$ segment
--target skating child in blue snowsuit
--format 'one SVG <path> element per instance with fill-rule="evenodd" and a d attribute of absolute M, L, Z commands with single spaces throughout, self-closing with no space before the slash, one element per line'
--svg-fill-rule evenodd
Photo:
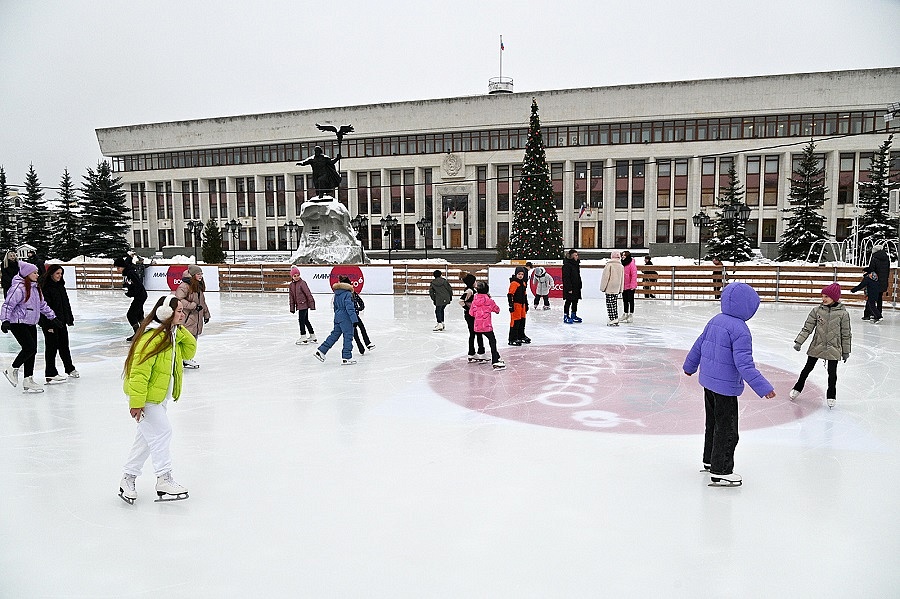
<path fill-rule="evenodd" d="M 353 287 L 349 282 L 339 281 L 332 286 L 334 293 L 333 303 L 334 313 L 334 329 L 316 351 L 314 355 L 320 362 L 325 362 L 325 355 L 341 336 L 343 336 L 342 359 L 342 365 L 348 365 L 357 363 L 352 358 L 352 349 L 354 329 L 354 325 L 358 320 L 355 307 L 352 299 Z"/>

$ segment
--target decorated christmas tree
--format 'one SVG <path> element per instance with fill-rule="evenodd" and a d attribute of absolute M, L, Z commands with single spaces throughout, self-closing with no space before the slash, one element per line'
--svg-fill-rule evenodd
<path fill-rule="evenodd" d="M 542 136 L 537 102 L 533 100 L 527 141 L 520 184 L 515 201 L 513 222 L 511 228 L 508 247 L 509 258 L 516 260 L 555 260 L 561 258 L 563 250 L 562 231 L 554 203 L 552 186 Z"/>
<path fill-rule="evenodd" d="M 804 149 L 799 163 L 790 180 L 790 190 L 788 200 L 789 207 L 783 211 L 789 215 L 786 220 L 785 229 L 779 244 L 779 261 L 798 260 L 805 260 L 815 242 L 829 239 L 825 224 L 825 217 L 821 212 L 826 200 L 825 174 L 824 167 L 814 152 L 815 144 L 811 141 Z"/>

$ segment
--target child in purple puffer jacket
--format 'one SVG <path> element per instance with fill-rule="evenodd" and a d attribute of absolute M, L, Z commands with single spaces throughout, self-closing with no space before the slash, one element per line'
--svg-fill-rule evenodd
<path fill-rule="evenodd" d="M 505 363 L 500 359 L 500 355 L 497 349 L 497 344 L 492 325 L 492 313 L 500 313 L 499 307 L 489 294 L 488 284 L 482 281 L 476 284 L 476 294 L 469 309 L 469 313 L 474 319 L 474 330 L 479 339 L 479 345 L 482 345 L 481 336 L 487 337 L 491 351 L 493 369 L 505 369 Z"/>
<path fill-rule="evenodd" d="M 55 326 L 62 326 L 52 309 L 48 306 L 36 282 L 38 278 L 38 270 L 35 265 L 24 261 L 19 261 L 19 274 L 13 278 L 10 289 L 0 310 L 0 330 L 5 333 L 11 331 L 22 349 L 4 374 L 13 386 L 17 386 L 19 367 L 24 366 L 23 391 L 33 393 L 44 392 L 43 386 L 33 379 L 34 362 L 37 351 L 37 324 L 42 314 Z"/>
<path fill-rule="evenodd" d="M 743 392 L 745 380 L 760 397 L 770 399 L 776 396 L 773 387 L 755 367 L 752 352 L 752 338 L 746 322 L 755 314 L 760 304 L 760 298 L 753 288 L 745 283 L 737 282 L 726 286 L 721 295 L 721 313 L 712 318 L 694 343 L 683 364 L 683 371 L 689 376 L 700 370 L 699 382 L 704 387 L 706 420 L 703 460 L 704 471 L 710 471 L 711 486 L 739 486 L 742 482 L 741 476 L 733 473 L 734 453 L 738 440 L 738 407 L 737 396 Z"/>

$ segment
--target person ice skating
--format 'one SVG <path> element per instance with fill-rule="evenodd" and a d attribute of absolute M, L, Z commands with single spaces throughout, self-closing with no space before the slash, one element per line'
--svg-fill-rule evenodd
<path fill-rule="evenodd" d="M 875 302 L 878 308 L 879 313 L 882 313 L 883 294 L 887 291 L 889 279 L 890 263 L 890 258 L 885 250 L 884 243 L 877 243 L 873 245 L 873 253 L 868 266 L 869 270 L 876 273 L 880 286 L 875 298 Z M 867 320 L 866 316 L 872 316 L 867 309 L 864 313 L 864 319 Z"/>
<path fill-rule="evenodd" d="M 620 321 L 618 314 L 618 298 L 624 288 L 624 268 L 621 262 L 621 254 L 617 251 L 613 251 L 602 271 L 600 289 L 605 295 L 608 318 L 607 326 L 618 326 Z"/>
<path fill-rule="evenodd" d="M 10 250 L 6 254 L 3 261 L 2 269 L 2 273 L 0 273 L 0 286 L 2 286 L 4 297 L 6 296 L 11 285 L 13 278 L 19 274 L 19 263 L 17 254 L 14 250 Z"/>
<path fill-rule="evenodd" d="M 564 305 L 564 324 L 580 323 L 584 320 L 577 316 L 578 303 L 581 298 L 582 282 L 580 271 L 580 261 L 578 252 L 574 249 L 569 249 L 563 261 L 562 274 Z"/>
<path fill-rule="evenodd" d="M 720 257 L 716 256 L 711 259 L 714 266 L 713 271 L 713 288 L 715 295 L 715 299 L 720 299 L 723 280 L 725 275 L 725 269 Z"/>
<path fill-rule="evenodd" d="M 453 296 L 453 290 L 448 280 L 443 277 L 440 270 L 433 270 L 434 277 L 430 284 L 429 290 L 429 294 L 435 306 L 435 314 L 437 323 L 432 331 L 436 332 L 445 330 L 444 319 L 446 306 L 451 303 Z"/>
<path fill-rule="evenodd" d="M 202 269 L 196 265 L 191 265 L 183 274 L 181 283 L 173 294 L 181 300 L 185 313 L 184 326 L 197 340 L 202 333 L 204 326 L 211 319 L 205 295 L 205 284 Z M 184 367 L 194 369 L 199 368 L 199 364 L 191 358 L 184 361 Z"/>
<path fill-rule="evenodd" d="M 182 302 L 175 295 L 168 295 L 158 300 L 147 317 L 140 324 L 125 360 L 123 389 L 129 400 L 129 414 L 138 423 L 135 438 L 123 469 L 124 473 L 119 488 L 119 496 L 130 505 L 137 499 L 136 479 L 142 472 L 145 463 L 150 457 L 157 478 L 156 487 L 157 501 L 170 501 L 188 498 L 188 490 L 174 480 L 172 473 L 172 458 L 170 450 L 172 428 L 167 415 L 168 400 L 178 401 L 181 396 L 183 379 L 183 361 L 193 359 L 196 349 L 196 339 L 183 325 L 186 315 Z"/>
<path fill-rule="evenodd" d="M 812 340 L 807 351 L 807 361 L 789 395 L 791 400 L 796 399 L 803 390 L 806 380 L 819 359 L 825 360 L 828 374 L 828 384 L 826 394 L 827 405 L 833 409 L 836 400 L 837 366 L 839 360 L 847 361 L 851 352 L 851 330 L 849 314 L 840 300 L 841 294 L 840 284 L 833 283 L 821 289 L 822 303 L 812 309 L 794 343 L 794 349 L 800 352 L 804 343 L 811 333 Z"/>
<path fill-rule="evenodd" d="M 743 478 L 734 472 L 734 453 L 738 440 L 738 396 L 744 391 L 744 381 L 761 397 L 769 399 L 776 397 L 774 388 L 755 366 L 752 353 L 752 337 L 746 322 L 757 312 L 761 300 L 754 289 L 745 283 L 738 282 L 727 286 L 721 295 L 721 312 L 709 320 L 701 334 L 694 343 L 683 364 L 683 370 L 688 377 L 700 370 L 699 381 L 704 390 L 706 422 L 703 455 L 703 468 L 710 473 L 711 486 L 740 486 Z"/>
<path fill-rule="evenodd" d="M 351 295 L 357 319 L 354 325 L 354 338 L 360 355 L 364 355 L 367 349 L 370 351 L 375 349 L 375 345 L 371 341 L 369 337 L 365 326 L 362 320 L 362 313 L 365 309 L 365 304 L 362 298 L 353 290 Z M 343 275 L 339 277 L 339 281 L 352 285 L 349 277 Z"/>
<path fill-rule="evenodd" d="M 143 277 L 139 275 L 134 266 L 132 260 L 128 257 L 121 257 L 114 260 L 114 265 L 119 273 L 123 275 L 123 285 L 126 297 L 130 297 L 132 301 L 126 315 L 129 323 L 134 331 L 138 329 L 144 318 L 144 304 L 148 296 L 143 283 Z M 129 342 L 133 340 L 133 334 L 125 339 Z"/>
<path fill-rule="evenodd" d="M 501 359 L 497 347 L 497 343 L 492 324 L 492 313 L 500 313 L 499 307 L 489 294 L 489 288 L 487 282 L 478 282 L 475 288 L 477 292 L 468 311 L 474 320 L 474 329 L 479 338 L 479 344 L 483 344 L 482 336 L 487 337 L 491 353 L 492 365 L 494 369 L 505 369 L 505 364 Z"/>
<path fill-rule="evenodd" d="M 296 343 L 298 345 L 317 342 L 314 331 L 308 316 L 310 310 L 315 310 L 315 300 L 306 282 L 302 279 L 300 269 L 296 266 L 292 266 L 290 271 L 291 281 L 289 288 L 289 299 L 290 311 L 293 315 L 297 311 L 300 331 L 300 337 Z M 309 332 L 309 336 L 307 338 L 307 328 Z"/>
<path fill-rule="evenodd" d="M 632 323 L 633 321 L 635 291 L 637 287 L 637 266 L 629 251 L 622 251 L 622 257 L 621 261 L 623 268 L 623 286 L 622 295 L 624 316 L 621 322 L 628 323 Z"/>
<path fill-rule="evenodd" d="M 58 264 L 51 264 L 47 269 L 44 275 L 39 278 L 39 286 L 48 305 L 56 315 L 56 319 L 49 319 L 42 314 L 39 323 L 44 334 L 45 344 L 45 379 L 48 384 L 53 384 L 65 382 L 70 378 L 79 378 L 79 374 L 73 363 L 69 345 L 68 327 L 74 325 L 74 319 L 68 295 L 65 286 L 63 267 Z M 57 353 L 62 362 L 65 375 L 60 374 L 56 366 Z"/>
<path fill-rule="evenodd" d="M 876 299 L 881 295 L 881 283 L 876 272 L 867 267 L 860 283 L 849 291 L 853 292 L 864 291 L 866 296 L 866 301 L 863 320 L 873 320 L 876 325 L 882 320 L 882 311 Z"/>
<path fill-rule="evenodd" d="M 641 272 L 643 284 L 644 282 L 643 288 L 645 292 L 644 297 L 650 299 L 655 299 L 656 295 L 652 293 L 653 287 L 657 280 L 658 271 L 645 269 Z M 645 254 L 644 259 L 644 265 L 649 267 L 653 265 L 651 256 Z"/>
<path fill-rule="evenodd" d="M 63 324 L 56 320 L 56 315 L 46 302 L 40 289 L 36 284 L 38 277 L 37 266 L 25 261 L 19 261 L 19 274 L 13 278 L 10 289 L 0 310 L 0 329 L 3 333 L 11 332 L 21 348 L 10 367 L 3 372 L 14 388 L 18 385 L 20 367 L 24 367 L 23 392 L 38 393 L 44 391 L 43 386 L 33 379 L 34 362 L 37 351 L 37 324 L 41 315 L 53 322 L 55 327 Z"/>
<path fill-rule="evenodd" d="M 44 257 L 40 255 L 34 250 L 28 250 L 26 259 L 25 260 L 33 264 L 37 267 L 39 277 L 44 274 L 46 269 L 45 266 L 46 261 Z"/>
<path fill-rule="evenodd" d="M 462 272 L 460 278 L 465 287 L 459 299 L 459 303 L 462 308 L 469 333 L 468 346 L 468 359 L 470 362 L 475 361 L 486 361 L 484 344 L 482 335 L 477 334 L 474 327 L 475 323 L 475 318 L 470 313 L 470 309 L 476 293 L 475 288 L 476 277 L 470 273 Z M 476 355 L 476 341 L 478 350 Z"/>
<path fill-rule="evenodd" d="M 522 266 L 517 266 L 510 281 L 507 297 L 510 315 L 510 326 L 508 340 L 508 345 L 517 346 L 531 343 L 531 339 L 526 336 L 525 331 L 527 313 L 529 309 L 527 295 L 527 269 Z"/>
<path fill-rule="evenodd" d="M 326 354 L 339 338 L 343 335 L 342 360 L 342 365 L 351 365 L 356 363 L 352 356 L 354 324 L 358 319 L 352 298 L 353 288 L 349 282 L 339 281 L 332 285 L 333 292 L 334 326 L 332 331 L 329 335 L 317 349 L 314 355 L 319 361 L 324 362 Z"/>
<path fill-rule="evenodd" d="M 553 278 L 546 270 L 543 266 L 539 266 L 534 271 L 532 277 L 535 282 L 534 301 L 534 306 L 536 310 L 541 299 L 543 299 L 543 310 L 551 310 L 549 299 L 549 295 L 553 284 Z"/>

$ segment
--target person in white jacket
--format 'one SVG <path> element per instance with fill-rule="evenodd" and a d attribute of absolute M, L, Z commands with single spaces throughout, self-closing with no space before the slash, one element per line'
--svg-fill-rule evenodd
<path fill-rule="evenodd" d="M 605 295 L 609 321 L 606 326 L 618 326 L 619 322 L 618 313 L 618 299 L 624 288 L 624 268 L 621 262 L 621 254 L 617 251 L 613 251 L 610 258 L 604 267 L 601 279 L 600 289 Z"/>

